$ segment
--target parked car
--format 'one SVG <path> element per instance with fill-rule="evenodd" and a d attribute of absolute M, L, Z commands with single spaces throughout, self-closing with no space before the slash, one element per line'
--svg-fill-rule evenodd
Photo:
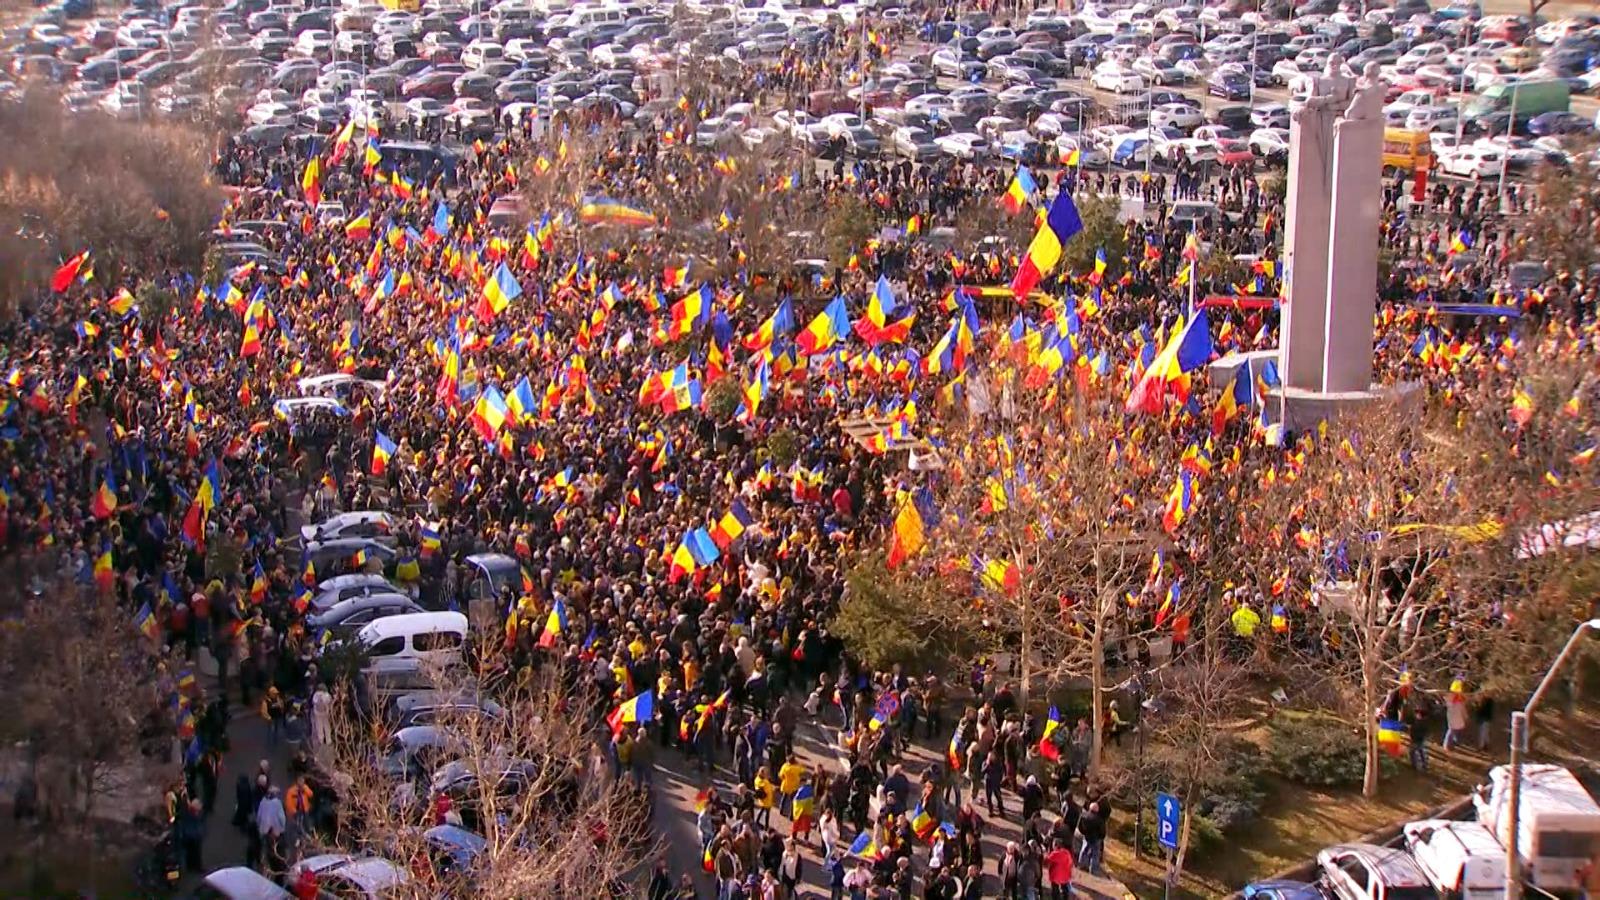
<path fill-rule="evenodd" d="M 1341 844 L 1321 850 L 1317 857 L 1320 885 L 1336 900 L 1438 900 L 1436 893 L 1419 865 L 1405 850 L 1366 844 Z"/>

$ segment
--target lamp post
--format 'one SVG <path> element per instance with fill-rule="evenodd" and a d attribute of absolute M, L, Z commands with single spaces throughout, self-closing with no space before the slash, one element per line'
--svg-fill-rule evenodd
<path fill-rule="evenodd" d="M 1509 771 L 1509 789 L 1507 798 L 1509 825 L 1505 838 L 1506 856 L 1504 892 L 1506 900 L 1521 900 L 1520 858 L 1519 853 L 1520 784 L 1523 756 L 1528 739 L 1528 725 L 1530 717 L 1564 664 L 1573 653 L 1585 630 L 1600 631 L 1600 617 L 1580 623 L 1553 662 L 1523 709 L 1512 711 L 1508 767 Z"/>

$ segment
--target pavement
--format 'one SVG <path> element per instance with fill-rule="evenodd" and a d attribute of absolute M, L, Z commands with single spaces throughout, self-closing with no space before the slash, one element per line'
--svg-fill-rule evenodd
<path fill-rule="evenodd" d="M 653 785 L 655 801 L 654 823 L 673 873 L 693 872 L 702 897 L 715 897 L 714 880 L 701 871 L 701 851 L 694 808 L 695 796 L 710 783 L 722 794 L 731 793 L 737 780 L 730 761 L 718 765 L 709 780 L 696 769 L 692 761 L 674 749 L 658 753 Z M 232 782 L 239 773 L 253 773 L 261 760 L 268 760 L 274 784 L 286 785 L 291 746 L 281 741 L 276 748 L 269 746 L 267 723 L 253 710 L 240 708 L 235 693 L 231 701 L 233 714 L 228 733 L 232 744 L 225 758 L 216 807 L 209 822 L 203 852 L 207 870 L 243 864 L 246 849 L 243 835 L 229 824 L 233 810 Z M 836 728 L 805 721 L 799 730 L 796 750 L 805 765 L 824 765 L 837 772 L 845 763 Z M 986 818 L 985 859 L 998 861 L 1007 842 L 1020 839 L 1020 798 L 1008 793 L 1007 806 L 1011 818 Z M 1108 873 L 1099 877 L 1079 870 L 1075 875 L 1073 896 L 1090 900 L 1123 900 L 1132 896 L 1124 885 Z M 804 852 L 803 883 L 798 899 L 828 897 L 827 876 L 819 849 L 807 847 Z M 941 759 L 942 746 L 918 740 L 903 759 L 908 772 L 918 772 Z M 999 881 L 990 864 L 984 896 L 998 896 Z M 786 834 L 789 820 L 775 811 L 772 824 Z M 919 869 L 927 863 L 926 849 L 919 848 L 915 860 Z M 199 879 L 187 877 L 183 887 L 190 887 Z M 208 680 L 208 691 L 215 692 L 215 680 Z"/>

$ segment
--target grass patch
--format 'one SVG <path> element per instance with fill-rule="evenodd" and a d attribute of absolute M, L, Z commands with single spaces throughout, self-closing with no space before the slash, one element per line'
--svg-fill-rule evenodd
<path fill-rule="evenodd" d="M 1223 849 L 1186 867 L 1181 884 L 1172 893 L 1173 898 L 1213 898 L 1227 896 L 1245 885 L 1309 860 L 1325 846 L 1348 841 L 1391 824 L 1412 820 L 1431 810 L 1464 796 L 1485 779 L 1488 769 L 1505 761 L 1506 730 L 1503 724 L 1493 732 L 1489 753 L 1458 748 L 1448 753 L 1439 752 L 1437 731 L 1429 749 L 1429 771 L 1425 776 L 1412 771 L 1403 757 L 1399 769 L 1381 782 L 1378 796 L 1368 801 L 1358 788 L 1312 788 L 1271 774 L 1264 778 L 1270 789 L 1257 821 L 1224 839 Z M 1595 709 L 1587 709 L 1572 717 L 1540 716 L 1535 726 L 1532 760 L 1577 763 L 1586 758 L 1585 748 L 1600 746 L 1600 716 Z M 1138 897 L 1162 897 L 1165 861 L 1147 854 L 1137 860 L 1130 845 L 1108 841 L 1106 867 Z M 1263 725 L 1244 733 L 1247 738 L 1266 746 L 1276 732 Z M 1278 718 L 1307 718 L 1306 714 L 1280 710 Z"/>

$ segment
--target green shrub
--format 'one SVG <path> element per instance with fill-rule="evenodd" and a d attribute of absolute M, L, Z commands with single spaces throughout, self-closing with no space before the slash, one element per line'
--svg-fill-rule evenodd
<path fill-rule="evenodd" d="M 765 444 L 775 469 L 785 468 L 792 464 L 798 457 L 800 449 L 800 438 L 797 432 L 790 428 L 779 428 L 770 434 Z"/>
<path fill-rule="evenodd" d="M 1290 719 L 1274 724 L 1268 755 L 1272 770 L 1287 780 L 1310 787 L 1338 788 L 1359 786 L 1363 780 L 1365 761 L 1364 737 L 1360 731 L 1344 724 L 1320 719 Z M 1380 764 L 1393 768 L 1394 762 L 1385 756 Z"/>

